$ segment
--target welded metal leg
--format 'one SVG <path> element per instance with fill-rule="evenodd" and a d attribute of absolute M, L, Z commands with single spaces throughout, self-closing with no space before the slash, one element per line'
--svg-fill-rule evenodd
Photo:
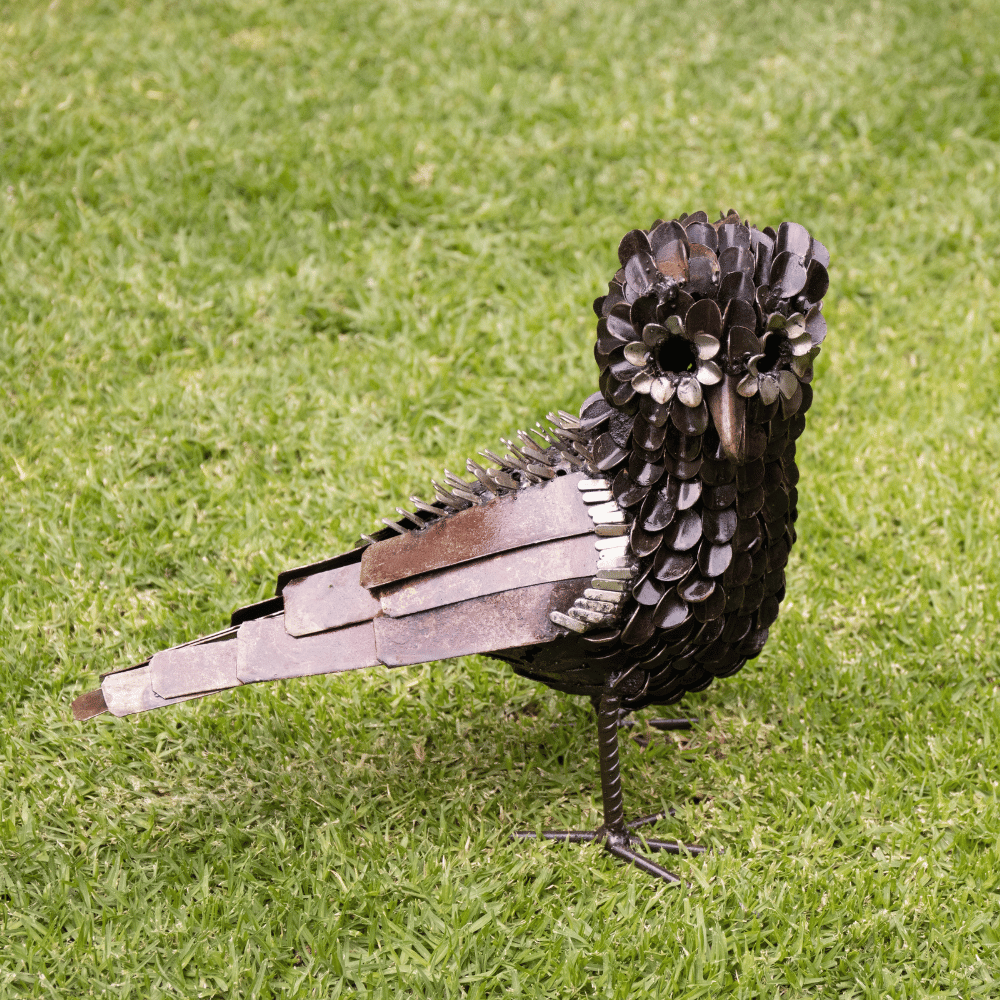
<path fill-rule="evenodd" d="M 631 823 L 625 823 L 619 759 L 618 736 L 621 714 L 620 700 L 615 692 L 613 679 L 606 687 L 599 700 L 596 699 L 599 753 L 604 823 L 595 831 L 545 831 L 540 834 L 543 839 L 572 843 L 600 842 L 609 853 L 669 883 L 681 882 L 678 876 L 633 850 L 633 846 L 645 845 L 650 850 L 678 854 L 687 852 L 703 853 L 705 849 L 699 846 L 644 838 L 630 834 L 635 827 L 654 822 L 666 814 L 643 817 Z M 519 831 L 514 836 L 521 839 L 533 839 L 537 835 L 530 831 Z"/>

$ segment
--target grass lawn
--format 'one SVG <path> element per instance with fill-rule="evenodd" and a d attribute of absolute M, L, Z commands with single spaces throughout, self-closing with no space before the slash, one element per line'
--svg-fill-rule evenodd
<path fill-rule="evenodd" d="M 997 649 L 1000 548 L 1000 8 L 993 2 L 755 3 L 381 0 L 208 3 L 14 2 L 0 13 L 0 997 L 723 997 L 992 998 L 1000 994 L 1000 656 Z M 704 719 L 696 732 L 622 741 L 628 808 L 679 807 L 660 831 L 721 849 L 677 864 L 689 884 L 670 889 L 590 848 L 509 842 L 513 828 L 594 823 L 600 800 L 591 709 L 482 658 L 253 687 L 132 719 L 73 723 L 68 704 L 102 673 L 218 627 L 235 606 L 269 596 L 278 570 L 338 552 L 446 468 L 557 407 L 573 409 L 596 387 L 591 300 L 607 286 L 620 235 L 659 216 L 734 207 L 760 225 L 802 221 L 832 250 L 829 337 L 817 368 L 816 401 L 799 448 L 801 515 L 786 604 L 761 659 L 679 708 Z"/>

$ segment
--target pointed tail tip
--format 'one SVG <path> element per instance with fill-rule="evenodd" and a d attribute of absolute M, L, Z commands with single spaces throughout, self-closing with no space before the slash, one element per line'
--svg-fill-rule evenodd
<path fill-rule="evenodd" d="M 102 689 L 99 689 L 85 693 L 74 700 L 72 704 L 73 717 L 77 721 L 84 721 L 104 713 L 108 710 L 104 697 Z"/>

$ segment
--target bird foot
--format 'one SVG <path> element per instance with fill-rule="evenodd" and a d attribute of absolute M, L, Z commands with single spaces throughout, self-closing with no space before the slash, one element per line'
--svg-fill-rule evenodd
<path fill-rule="evenodd" d="M 632 846 L 641 846 L 651 851 L 675 854 L 704 854 L 707 849 L 700 845 L 692 845 L 643 837 L 634 833 L 636 828 L 656 821 L 674 813 L 672 809 L 667 812 L 639 818 L 618 829 L 610 829 L 604 825 L 592 831 L 544 831 L 539 835 L 544 839 L 567 843 L 601 843 L 610 854 L 632 864 L 646 873 L 660 878 L 673 885 L 682 881 L 679 876 L 634 850 Z M 513 836 L 518 839 L 533 839 L 538 835 L 531 831 L 518 831 Z"/>
<path fill-rule="evenodd" d="M 646 719 L 647 725 L 660 731 L 684 731 L 692 729 L 694 725 L 701 721 L 697 718 L 694 717 L 690 718 L 652 719 Z"/>
<path fill-rule="evenodd" d="M 663 732 L 672 731 L 682 731 L 689 730 L 701 720 L 694 718 L 650 719 L 645 720 L 646 725 Z M 642 724 L 636 720 L 623 717 L 618 721 L 619 728 L 630 729 Z"/>

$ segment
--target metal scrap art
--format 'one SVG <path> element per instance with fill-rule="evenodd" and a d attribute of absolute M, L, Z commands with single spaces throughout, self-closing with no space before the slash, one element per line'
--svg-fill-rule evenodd
<path fill-rule="evenodd" d="M 599 390 L 584 401 L 577 416 L 561 411 L 504 444 L 505 455 L 482 452 L 486 465 L 468 461 L 469 480 L 446 472 L 429 503 L 416 497 L 349 553 L 279 574 L 276 597 L 234 612 L 229 629 L 156 654 L 142 664 L 103 676 L 101 688 L 73 702 L 78 720 L 99 714 L 130 715 L 249 683 L 384 665 L 398 666 L 469 654 L 488 654 L 510 663 L 518 674 L 567 693 L 589 696 L 596 709 L 604 821 L 597 831 L 546 831 L 547 839 L 601 842 L 610 853 L 672 883 L 678 877 L 636 849 L 698 852 L 701 848 L 636 836 L 624 817 L 617 730 L 628 712 L 650 705 L 667 705 L 739 670 L 762 651 L 785 591 L 785 568 L 795 536 L 798 473 L 794 454 L 812 398 L 812 365 L 827 331 L 820 304 L 828 286 L 828 252 L 799 224 L 757 230 L 731 212 L 712 224 L 703 211 L 627 233 L 619 248 L 620 267 L 596 306 Z M 663 720 L 660 728 L 680 727 L 684 721 Z"/>

